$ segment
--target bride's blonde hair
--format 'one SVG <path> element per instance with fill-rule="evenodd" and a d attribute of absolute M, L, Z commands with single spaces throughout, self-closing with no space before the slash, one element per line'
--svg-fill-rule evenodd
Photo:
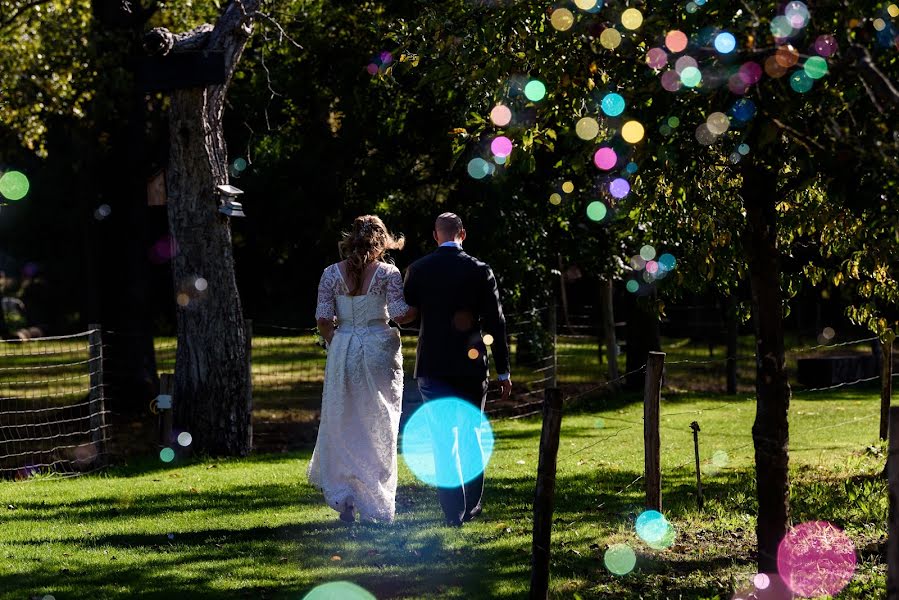
<path fill-rule="evenodd" d="M 343 238 L 339 244 L 341 256 L 346 260 L 347 266 L 348 283 L 351 287 L 351 295 L 357 294 L 363 282 L 363 276 L 366 266 L 376 261 L 383 259 L 386 253 L 391 250 L 401 250 L 406 242 L 403 236 L 395 237 L 390 233 L 381 219 L 374 215 L 364 215 L 356 218 L 353 223 L 351 231 L 343 234 Z"/>

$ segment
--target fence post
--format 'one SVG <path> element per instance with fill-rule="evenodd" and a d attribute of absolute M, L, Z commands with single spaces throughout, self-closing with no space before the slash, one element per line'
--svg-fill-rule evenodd
<path fill-rule="evenodd" d="M 693 432 L 695 460 L 695 465 L 697 484 L 697 495 L 698 509 L 701 511 L 704 507 L 704 500 L 702 487 L 700 463 L 700 458 L 698 436 L 700 429 L 699 425 L 697 421 L 693 421 L 690 426 Z"/>
<path fill-rule="evenodd" d="M 558 377 L 557 342 L 558 338 L 557 331 L 557 302 L 555 294 L 552 293 L 549 309 L 548 322 L 548 326 L 552 340 L 551 374 L 548 380 L 547 388 L 555 388 L 557 385 Z"/>
<path fill-rule="evenodd" d="M 552 518 L 554 505 L 557 460 L 562 414 L 562 396 L 559 388 L 550 388 L 545 391 L 543 407 L 543 423 L 540 444 L 540 450 L 534 504 L 534 517 L 532 551 L 532 569 L 529 600 L 545 600 L 548 596 L 549 572 Z"/>
<path fill-rule="evenodd" d="M 892 387 L 892 368 L 893 360 L 892 356 L 893 340 L 882 341 L 881 380 L 881 407 L 880 430 L 880 439 L 885 441 L 888 437 L 888 431 L 889 425 L 888 421 L 891 403 Z"/>
<path fill-rule="evenodd" d="M 160 444 L 163 446 L 171 446 L 173 442 L 172 438 L 173 430 L 173 400 L 175 387 L 173 374 L 165 373 L 160 375 L 160 387 L 159 396 L 157 399 L 157 407 L 160 413 Z"/>
<path fill-rule="evenodd" d="M 103 364 L 103 345 L 101 328 L 100 324 L 90 324 L 88 337 L 90 384 L 89 399 L 89 406 L 91 439 L 96 455 L 96 462 L 103 465 L 107 462 L 105 404 Z"/>
<path fill-rule="evenodd" d="M 661 382 L 664 365 L 665 353 L 650 351 L 648 355 L 644 392 L 644 434 L 645 464 L 646 508 L 661 511 L 660 437 L 660 402 Z"/>
<path fill-rule="evenodd" d="M 889 448 L 887 460 L 889 507 L 887 557 L 888 564 L 887 583 L 887 600 L 899 600 L 899 407 L 891 407 L 889 411 Z"/>
<path fill-rule="evenodd" d="M 561 254 L 557 254 L 558 262 L 558 268 L 560 283 L 560 295 L 565 323 L 568 333 L 572 334 L 572 329 L 570 320 L 569 307 L 567 299 L 566 276 L 562 259 Z"/>
<path fill-rule="evenodd" d="M 253 331 L 253 323 L 252 319 L 245 319 L 246 350 L 247 356 L 247 376 L 249 380 L 249 396 L 247 400 L 248 404 L 248 413 L 250 416 L 250 420 L 248 432 L 249 442 L 251 449 L 253 445 L 253 422 L 252 418 L 253 404 L 253 390 L 252 367 L 252 353 Z"/>

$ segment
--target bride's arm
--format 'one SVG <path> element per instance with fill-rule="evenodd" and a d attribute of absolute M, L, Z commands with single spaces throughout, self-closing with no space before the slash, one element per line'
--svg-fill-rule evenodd
<path fill-rule="evenodd" d="M 387 286 L 387 290 L 388 312 L 392 320 L 399 325 L 404 325 L 415 321 L 418 317 L 418 309 L 408 304 L 404 295 L 403 282 L 402 276 L 398 269 L 394 269 L 390 274 Z"/>
<path fill-rule="evenodd" d="M 336 306 L 334 289 L 335 281 L 335 274 L 332 267 L 328 267 L 324 271 L 319 282 L 316 313 L 315 315 L 318 329 L 325 341 L 330 344 L 334 335 L 335 325 Z"/>

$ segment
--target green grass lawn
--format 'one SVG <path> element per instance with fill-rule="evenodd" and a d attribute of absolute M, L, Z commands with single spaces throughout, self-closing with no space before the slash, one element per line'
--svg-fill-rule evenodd
<path fill-rule="evenodd" d="M 52 595 L 58 600 L 81 598 L 300 598 L 317 583 L 350 580 L 384 598 L 522 598 L 528 588 L 533 494 L 541 424 L 537 418 L 495 422 L 496 451 L 489 467 L 485 517 L 459 530 L 443 528 L 434 492 L 415 481 L 405 466 L 401 466 L 397 523 L 343 526 L 304 479 L 310 451 L 227 460 L 183 457 L 171 465 L 143 459 L 98 475 L 67 479 L 0 483 L 0 600 Z M 562 430 L 553 534 L 551 596 L 555 598 L 730 598 L 736 587 L 746 584 L 754 573 L 754 488 L 750 431 L 755 401 L 744 395 L 732 399 L 717 395 L 665 394 L 662 412 L 663 506 L 679 533 L 674 545 L 663 552 L 650 549 L 637 539 L 632 524 L 642 504 L 642 406 L 635 397 L 601 398 L 568 407 Z M 827 520 L 844 527 L 856 544 L 859 561 L 856 577 L 840 598 L 881 598 L 886 574 L 881 550 L 887 511 L 882 449 L 877 443 L 877 391 L 871 388 L 796 395 L 790 409 L 794 521 Z M 609 543 L 629 543 L 638 554 L 637 570 L 621 578 L 603 567 L 602 555 Z M 697 511 L 690 421 L 699 421 L 707 508 Z M 709 460 L 718 451 L 720 469 Z"/>

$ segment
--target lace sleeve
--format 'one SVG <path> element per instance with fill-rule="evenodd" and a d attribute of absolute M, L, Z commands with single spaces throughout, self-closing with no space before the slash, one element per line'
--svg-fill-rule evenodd
<path fill-rule="evenodd" d="M 319 283 L 318 292 L 317 306 L 315 315 L 316 319 L 333 319 L 336 315 L 335 288 L 336 278 L 332 267 L 328 267 L 323 272 Z"/>
<path fill-rule="evenodd" d="M 410 308 L 405 300 L 403 290 L 403 279 L 401 273 L 397 268 L 393 267 L 389 272 L 386 290 L 388 315 L 392 318 L 399 317 L 408 313 Z"/>

